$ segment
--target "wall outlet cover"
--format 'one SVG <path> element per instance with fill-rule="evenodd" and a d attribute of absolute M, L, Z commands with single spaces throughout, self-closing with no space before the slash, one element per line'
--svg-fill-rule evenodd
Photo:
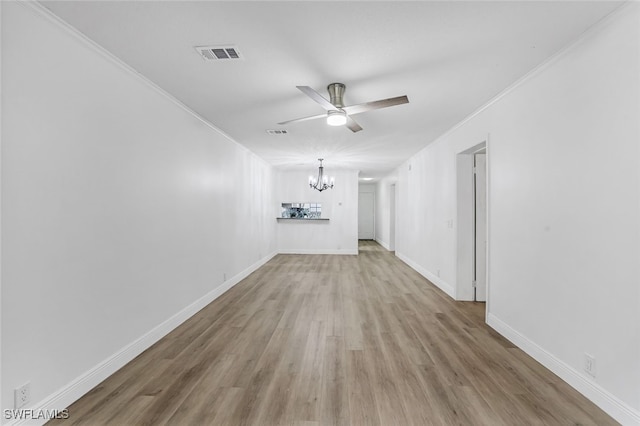
<path fill-rule="evenodd" d="M 584 371 L 590 375 L 595 378 L 596 376 L 596 361 L 595 357 L 587 353 L 584 353 Z"/>
<path fill-rule="evenodd" d="M 23 407 L 29 403 L 31 396 L 30 383 L 27 383 L 22 386 L 14 390 L 14 403 L 15 409 L 19 409 Z"/>

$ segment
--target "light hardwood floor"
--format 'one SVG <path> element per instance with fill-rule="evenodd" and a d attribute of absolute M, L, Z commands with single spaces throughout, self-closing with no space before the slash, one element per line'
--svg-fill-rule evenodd
<path fill-rule="evenodd" d="M 375 242 L 361 240 L 359 256 L 315 255 L 279 255 L 69 407 L 70 418 L 48 424 L 117 425 L 480 425 L 602 425 L 618 424 L 596 406 L 484 324 L 484 304 L 454 301 Z"/>

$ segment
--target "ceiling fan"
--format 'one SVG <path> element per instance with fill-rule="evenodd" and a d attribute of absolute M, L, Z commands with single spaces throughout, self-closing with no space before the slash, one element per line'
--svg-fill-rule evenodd
<path fill-rule="evenodd" d="M 327 88 L 330 97 L 329 101 L 309 86 L 295 86 L 301 91 L 323 107 L 328 113 L 290 120 L 278 123 L 279 125 L 316 119 L 319 118 L 326 118 L 329 125 L 336 126 L 344 125 L 352 131 L 355 132 L 362 130 L 361 126 L 350 117 L 353 115 L 363 113 L 369 111 L 393 106 L 408 103 L 409 101 L 406 95 L 348 106 L 344 106 L 343 97 L 346 87 L 343 83 L 330 83 Z"/>

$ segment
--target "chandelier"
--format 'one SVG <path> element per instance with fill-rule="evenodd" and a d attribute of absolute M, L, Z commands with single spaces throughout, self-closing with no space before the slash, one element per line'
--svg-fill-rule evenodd
<path fill-rule="evenodd" d="M 326 189 L 333 188 L 334 184 L 334 178 L 323 175 L 323 167 L 322 163 L 323 159 L 318 159 L 320 165 L 318 170 L 318 174 L 317 178 L 310 176 L 309 180 L 309 184 L 310 188 L 315 189 L 321 192 Z"/>

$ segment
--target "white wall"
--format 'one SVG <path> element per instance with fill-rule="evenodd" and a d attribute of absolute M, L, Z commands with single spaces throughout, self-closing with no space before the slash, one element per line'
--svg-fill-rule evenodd
<path fill-rule="evenodd" d="M 427 147 L 398 169 L 398 205 L 397 254 L 453 296 L 456 284 L 456 229 L 448 228 L 447 222 L 456 216 L 456 154 L 487 139 L 489 164 L 489 285 L 488 322 L 624 424 L 640 424 L 640 216 L 640 63 L 640 5 L 631 3 L 545 65 L 536 70 L 494 102 Z M 583 371 L 584 352 L 596 356 L 597 375 L 593 379 Z"/>
<path fill-rule="evenodd" d="M 13 388 L 31 381 L 32 401 L 46 408 L 61 408 L 101 379 L 275 253 L 276 225 L 273 212 L 274 173 L 270 166 L 211 127 L 117 61 L 34 6 L 4 1 L 2 5 L 2 318 L 2 409 L 13 408 Z"/>
<path fill-rule="evenodd" d="M 304 221 L 280 220 L 277 225 L 278 247 L 278 252 L 283 253 L 358 254 L 358 248 L 357 232 L 358 226 L 358 171 L 331 169 L 330 163 L 325 162 L 325 173 L 336 178 L 334 188 L 319 192 L 309 187 L 309 176 L 313 170 L 307 171 L 278 171 L 276 175 L 275 192 L 276 200 L 273 211 L 273 223 L 280 214 L 280 205 L 284 202 L 322 202 L 322 218 L 329 218 L 329 221 Z"/>
<path fill-rule="evenodd" d="M 455 229 L 448 224 L 456 218 L 455 199 L 455 153 L 458 147 L 442 142 L 436 142 L 421 151 L 398 169 L 398 180 L 396 186 L 397 210 L 396 255 L 434 283 L 453 298 L 455 295 L 456 250 Z M 472 145 L 478 142 L 474 139 Z"/>

